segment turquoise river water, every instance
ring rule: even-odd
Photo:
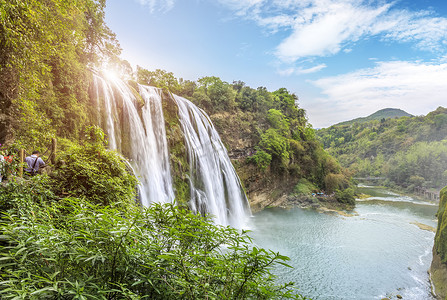
[[[278,267],[275,271],[281,282],[294,281],[302,294],[313,299],[381,299],[385,297],[396,299],[399,294],[405,299],[433,299],[430,292],[430,285],[427,271],[431,264],[434,233],[417,227],[416,222],[436,227],[435,215],[438,205],[396,194],[383,189],[363,186],[361,191],[373,197],[357,202],[355,211],[358,215],[350,217],[320,213],[313,210],[305,210],[297,208],[287,210],[277,208],[267,209],[255,215],[251,221],[251,235],[258,246],[274,250],[290,257],[289,264],[295,268]]]

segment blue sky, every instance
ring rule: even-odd
[[[425,114],[441,106],[447,107],[447,0],[405,0],[399,1],[375,0],[126,0],[107,0],[106,23],[115,32],[123,50],[122,57],[134,66],[139,65],[149,70],[162,69],[173,72],[176,77],[192,80],[205,76],[217,76],[230,83],[235,80],[241,80],[251,87],[265,86],[271,91],[284,87],[299,96],[299,105],[306,110],[310,122],[315,128],[326,127],[341,121],[368,115],[380,109],[388,107],[400,108],[415,115]]]

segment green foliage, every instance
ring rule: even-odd
[[[105,0],[74,0],[69,3],[61,0],[50,0],[46,1],[28,0],[23,1],[13,0],[0,0],[0,92],[4,97],[3,108],[8,109],[13,134],[26,145],[41,146],[56,134],[64,136],[77,136],[87,121],[88,100],[87,96],[89,72],[87,65],[92,67],[115,56],[120,52],[114,36],[104,23],[104,14]]]
[[[257,150],[255,156],[254,154],[251,158],[261,170],[265,170],[270,164],[272,160],[272,155],[262,150]]]
[[[406,112],[400,109],[389,108],[385,108],[378,111],[366,117],[362,117],[352,120],[339,123],[336,125],[350,125],[354,123],[362,123],[374,120],[379,120],[384,123],[386,119],[393,118],[398,118],[406,116],[407,117],[413,117],[413,115],[409,114]]]
[[[10,210],[1,221],[0,226],[2,243],[0,247],[1,293],[3,299],[104,299],[270,299],[286,298],[303,299],[294,293],[291,284],[277,285],[270,270],[275,265],[284,263],[288,258],[279,254],[252,246],[251,240],[245,232],[240,233],[233,228],[214,225],[211,220],[171,205],[155,205],[148,209],[130,207],[125,211],[110,207],[101,207],[75,198],[68,198],[63,201],[36,206],[32,202],[18,214],[16,210]]]
[[[104,139],[104,134],[100,128],[93,126],[86,129],[85,142],[83,146],[76,144],[67,141],[66,150],[59,156],[61,161],[60,166],[52,175],[54,179],[54,189],[57,194],[67,194],[74,197],[84,197],[93,203],[107,205],[114,202],[118,199],[124,202],[131,203],[135,196],[135,190],[137,183],[135,178],[126,166],[123,159],[117,152],[106,149]]]
[[[440,195],[440,199],[439,208],[437,213],[438,221],[434,247],[441,258],[441,261],[445,264],[447,264],[447,187],[444,187],[441,191]]]
[[[217,77],[212,76],[210,77],[205,77],[198,79],[197,84],[197,88],[193,95],[193,99],[200,99],[199,106],[201,103],[205,107],[210,111],[214,112],[215,111],[224,110],[229,111],[233,109],[235,105],[235,101],[236,93],[233,89],[231,85]]]
[[[238,93],[235,100],[238,105],[240,109],[247,111],[257,111],[259,108],[260,103],[258,103],[257,98],[257,91],[254,89],[245,86],[241,88],[241,89]],[[235,87],[235,85],[233,82],[233,87]]]
[[[270,109],[268,112],[267,119],[273,128],[278,130],[281,134],[286,136],[288,135],[290,130],[290,126],[288,121],[286,117],[281,113],[281,111],[274,109]]]
[[[338,202],[354,206],[355,204],[355,193],[354,189],[350,188],[346,188],[348,189],[340,190],[336,190],[335,193],[335,198],[336,198]]]
[[[290,118],[297,119],[304,119],[304,110],[298,108],[297,101],[298,103],[298,98],[295,94],[291,94],[288,90],[284,88],[280,88],[272,93],[273,99],[274,104],[276,108],[284,112],[284,115]]]
[[[344,190],[349,187],[349,182],[347,181],[345,176],[342,174],[338,174],[328,173],[324,178],[326,192],[330,194],[331,193],[336,191],[337,190]],[[337,201],[338,200],[340,199],[336,197]]]
[[[314,184],[310,182],[306,179],[305,178],[301,178],[298,182],[296,186],[294,188],[293,193],[299,195],[309,195],[313,192],[317,190],[317,188]]]
[[[280,134],[277,129],[272,128],[268,128],[266,132],[261,135],[261,140],[259,144],[260,148],[266,150],[266,152],[271,154],[273,159],[279,160],[282,164],[286,164],[289,157],[289,146],[286,138]]]
[[[168,72],[164,70],[158,69],[154,71],[150,71],[145,69],[138,66],[137,69],[137,79],[140,84],[149,85],[164,89],[166,89],[171,92],[176,94],[180,91],[180,87],[179,83],[177,79],[172,72]]]
[[[314,140],[316,138],[315,131],[311,126],[311,125],[308,126],[304,128],[304,133],[306,140]]]
[[[417,186],[440,188],[445,185],[445,178],[444,174],[447,170],[447,158],[445,154],[447,150],[447,121],[447,109],[441,107],[424,117],[402,117],[398,119],[385,119],[353,124],[349,126],[345,125],[335,125],[329,128],[323,129],[317,131],[318,136],[330,154],[334,155],[344,167],[349,168],[357,177],[366,177],[370,176],[387,177],[392,184],[411,189]]]
[[[51,179],[47,176],[38,175],[30,178],[27,182],[22,180],[17,181],[12,177],[6,184],[2,186],[2,193],[0,193],[0,212],[4,213],[8,211],[14,211],[19,216],[30,213],[30,212],[39,210],[39,205],[52,201],[58,201],[59,197],[51,190]]]

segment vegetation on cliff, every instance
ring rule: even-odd
[[[433,258],[431,266],[429,271],[430,273],[430,279],[432,284],[434,288],[433,290],[436,295],[438,299],[447,299],[447,187],[444,187],[440,193],[440,200],[438,212],[437,211],[438,222],[433,249]]]
[[[438,219],[438,224],[435,239],[435,243],[434,247],[441,258],[441,262],[447,265],[447,186],[441,190],[439,207],[437,215]]]
[[[310,192],[323,190],[328,194],[348,188],[350,184],[350,177],[340,166],[335,159],[326,153],[316,139],[313,128],[307,121],[304,110],[298,107],[298,97],[284,88],[271,92],[262,86],[256,89],[246,86],[244,82],[236,81],[231,84],[223,81],[217,77],[204,77],[194,81],[187,81],[175,78],[173,73],[161,70],[151,71],[138,67],[137,76],[138,82],[156,86],[183,96],[189,99],[208,113],[226,146],[238,172],[249,194],[260,189],[269,190],[277,194],[292,193],[301,179],[306,179],[309,183]],[[355,196],[351,193],[343,196],[352,204]]]
[[[317,135],[328,152],[338,159],[343,166],[349,168],[356,177],[385,177],[389,180],[385,184],[401,186],[410,190],[417,186],[429,188],[440,188],[444,186],[447,180],[447,109],[441,107],[425,116],[409,117],[403,117],[396,119],[385,119],[347,125],[335,125],[328,128],[318,130]]]
[[[0,120],[0,143],[13,140],[21,142],[28,147],[40,149],[54,136],[72,137],[77,138],[85,126],[92,124],[88,108],[89,103],[88,88],[91,78],[91,71],[87,68],[95,68],[107,63],[111,64],[126,65],[116,56],[121,52],[115,36],[105,24],[104,19],[105,0],[76,0],[68,2],[59,0],[38,1],[34,0],[0,0],[0,105],[2,109]]]

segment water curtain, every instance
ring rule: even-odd
[[[138,91],[133,90],[122,81],[116,78],[104,79],[94,74],[94,94],[96,98],[98,108],[104,116],[100,123],[109,138],[109,148],[118,150],[128,158],[140,182],[140,198],[143,205],[148,206],[154,202],[173,202],[175,197],[169,161],[169,153],[162,107],[162,90],[153,87],[138,85]],[[190,177],[191,199],[189,203],[192,210],[197,212],[211,214],[217,224],[228,225],[238,228],[242,228],[250,211],[247,199],[243,190],[239,179],[218,134],[206,113],[188,100],[174,95],[175,102],[178,106],[180,123],[185,139],[191,171]],[[139,101],[136,96],[137,91],[143,101]]]
[[[167,203],[174,201],[174,193],[169,164],[169,157],[160,96],[155,89],[139,86],[140,95],[144,101],[140,116],[137,109],[139,104],[133,92],[123,81],[113,78],[106,80],[101,78],[96,82],[102,85],[106,124],[104,128],[109,138],[109,148],[120,151],[127,156],[140,182],[139,186],[141,203],[146,207],[155,202]],[[115,139],[122,142],[118,145],[114,143]],[[119,133],[116,128],[123,128]],[[106,107],[114,107],[112,111]]]
[[[243,190],[239,179],[232,165],[226,150],[219,136],[207,114],[187,99],[174,95],[179,111],[180,122],[187,146],[191,172],[190,177],[191,196],[190,205],[193,210],[213,215],[218,224],[231,225],[237,228],[242,228],[247,217],[250,213],[247,199]]]

